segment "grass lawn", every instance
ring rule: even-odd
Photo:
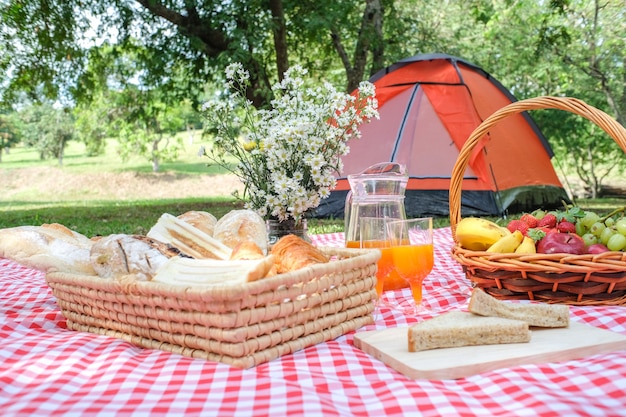
[[[67,143],[63,159],[63,169],[72,172],[78,173],[98,171],[119,172],[133,172],[148,173],[153,171],[149,159],[139,156],[133,156],[123,161],[119,154],[116,140],[111,139],[106,141],[105,151],[103,155],[92,157],[85,156],[85,146],[81,143],[73,140]],[[193,175],[219,173],[223,173],[224,169],[217,167],[206,167],[210,160],[198,157],[198,152],[201,146],[208,145],[208,141],[202,139],[200,130],[178,135],[183,145],[176,161],[161,163],[161,170]],[[7,169],[41,167],[58,167],[60,162],[56,159],[41,160],[37,151],[20,145],[10,150],[9,154],[3,154],[0,164],[0,169]]]
[[[169,199],[158,198],[145,200],[105,200],[93,199],[88,195],[74,196],[56,199],[46,198],[35,191],[28,189],[28,184],[24,184],[25,191],[19,193],[17,197],[7,197],[7,191],[0,199],[0,228],[12,227],[22,225],[39,225],[45,223],[60,223],[88,236],[105,235],[114,233],[145,234],[163,213],[179,214],[191,210],[202,210],[210,212],[218,218],[230,210],[242,207],[242,203],[233,197],[216,197]],[[116,152],[116,141],[108,141],[105,155],[94,157],[86,157],[84,145],[73,141],[68,144],[63,161],[62,171],[77,174],[88,174],[96,172],[135,172],[151,176],[152,167],[149,161],[136,156],[124,162]],[[193,141],[186,133],[183,138],[183,148],[176,162],[162,162],[160,171],[182,176],[195,176],[225,174],[226,170],[217,166],[209,166],[210,160],[198,157],[198,150],[203,143],[198,132],[193,132]],[[22,147],[12,148],[9,154],[3,154],[0,171],[40,168],[60,169],[57,160],[40,160],[38,153],[33,149]],[[309,224],[311,233],[325,233],[343,230],[343,220],[311,220]]]
[[[105,235],[114,233],[143,234],[156,222],[162,213],[179,214],[189,210],[202,210],[210,212],[218,217],[235,208],[241,208],[241,203],[232,197],[213,197],[168,199],[160,198],[137,200],[98,199],[85,195],[48,199],[24,185],[25,191],[12,194],[0,183],[0,228],[48,223],[60,223],[88,236]],[[115,141],[109,141],[104,155],[96,157],[84,157],[84,145],[71,141],[67,147],[62,170],[69,173],[84,174],[103,172],[134,172],[151,175],[152,166],[148,160],[138,157],[123,161],[117,153]],[[227,173],[222,167],[207,166],[210,160],[198,157],[198,150],[202,143],[199,132],[193,132],[193,137],[186,133],[183,137],[183,148],[176,162],[162,162],[161,171],[183,176],[217,175]],[[0,174],[11,171],[15,173],[22,169],[47,167],[58,169],[58,160],[40,160],[37,152],[30,148],[18,147],[1,156]],[[309,229],[311,233],[343,232],[343,219],[309,219]],[[579,207],[604,212],[626,205],[626,199],[613,199],[585,200],[578,201]],[[449,218],[436,218],[435,227],[449,226]]]

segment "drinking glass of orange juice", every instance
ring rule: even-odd
[[[417,218],[419,219],[396,220],[386,221],[387,237],[391,244],[391,256],[394,268],[398,275],[407,281],[411,289],[413,302],[406,308],[399,306],[406,314],[413,314],[425,311],[422,302],[422,288],[425,277],[431,272],[434,262],[432,218]]]
[[[377,278],[376,290],[377,294],[377,305],[379,304],[383,289],[385,279],[393,269],[391,249],[390,241],[387,236],[386,222],[386,218],[370,217],[361,217],[359,220],[359,226],[360,242],[347,242],[347,247],[375,248],[381,250],[381,257],[378,261],[377,266],[378,267],[376,276]]]

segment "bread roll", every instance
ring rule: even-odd
[[[500,317],[525,321],[531,326],[556,328],[569,326],[569,306],[562,304],[537,304],[515,303],[507,302],[499,300],[491,296],[479,288],[474,288],[469,304],[468,309],[472,313],[484,316]]]
[[[296,270],[313,264],[329,262],[329,257],[320,250],[310,243],[305,241],[299,237],[294,235],[288,235],[283,237],[271,248],[271,254],[275,256],[275,273],[279,274]]]
[[[230,260],[251,260],[260,259],[265,256],[263,252],[256,243],[250,241],[242,242],[234,248],[231,255]]]
[[[98,275],[104,278],[115,278],[123,275],[134,274],[139,280],[150,280],[165,262],[176,253],[162,243],[148,237],[136,235],[114,234],[103,237],[94,243],[90,252],[90,258],[94,269]]]
[[[523,343],[531,342],[531,333],[526,322],[497,317],[485,317],[462,311],[450,311],[430,319],[425,320],[408,328],[408,351],[414,352],[438,348],[443,348],[492,344]]]
[[[268,237],[265,222],[261,216],[252,210],[232,210],[219,219],[215,225],[213,237],[220,241],[228,247],[232,249],[242,242],[247,241],[251,241],[258,245],[265,255],[268,249]]]
[[[210,236],[213,236],[215,224],[217,223],[217,218],[212,214],[205,211],[188,211],[178,216],[178,218],[192,225],[201,230]]]
[[[43,271],[55,271],[94,275],[96,274],[90,262],[90,250],[93,243],[89,238],[58,223],[35,226],[21,226],[10,228],[0,229],[0,256],[14,261],[26,266]]]

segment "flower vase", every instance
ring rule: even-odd
[[[301,219],[296,223],[295,219],[291,218],[281,221],[274,219],[267,220],[266,224],[269,243],[271,245],[275,244],[281,237],[292,234],[301,238],[310,243],[311,241],[308,235],[307,220],[305,219]]]

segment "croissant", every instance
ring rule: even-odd
[[[271,254],[275,256],[275,273],[280,274],[296,270],[313,264],[329,262],[329,257],[313,245],[294,235],[288,235],[281,238],[271,249]]]

